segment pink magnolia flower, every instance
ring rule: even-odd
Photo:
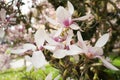
[[[104,66],[112,70],[120,70],[114,66],[102,57],[103,53],[103,51],[102,47],[106,44],[109,39],[109,33],[107,33],[100,37],[96,43],[94,47],[90,46],[87,46],[83,40],[80,32],[77,32],[78,39],[78,43],[79,47],[81,47],[83,50],[82,54],[83,52],[87,57],[91,59],[94,58],[98,58],[102,61]]]
[[[52,24],[54,25],[58,25],[62,28],[70,28],[74,30],[77,30],[81,28],[77,25],[78,24],[73,21],[80,20],[81,21],[89,19],[90,17],[94,17],[90,14],[88,14],[82,17],[78,18],[76,18],[72,19],[72,15],[74,12],[74,8],[72,4],[70,4],[72,3],[68,1],[67,3],[68,9],[65,8],[61,6],[58,7],[56,11],[56,19],[55,20],[48,17],[49,16],[44,15],[47,21],[48,21]]]
[[[37,69],[42,67],[48,63],[46,60],[44,55],[42,51],[41,50],[40,48],[38,52],[37,49],[35,45],[30,43],[27,43],[23,45],[17,49],[13,49],[12,48],[11,53],[18,54],[19,55],[20,53],[20,55],[25,53],[25,52],[29,50],[33,51],[32,56],[33,57],[25,56],[26,61],[33,63],[28,67],[27,66],[27,71],[30,71],[32,67],[36,68]],[[47,36],[43,29],[39,29],[35,34],[35,36],[34,36],[36,44],[38,48],[42,46],[43,46],[44,43],[46,39],[46,35]],[[42,35],[42,36],[39,35],[43,34]]]
[[[55,41],[56,41],[57,44],[53,44],[53,42],[51,45],[51,42],[47,42],[49,43],[45,45],[44,48],[50,50],[52,53],[53,51],[53,57],[58,58],[62,58],[69,55],[70,56],[71,55],[75,55],[79,53],[81,52],[79,51],[82,51],[77,45],[73,44],[71,44],[71,42],[73,39],[72,40],[73,35],[73,31],[71,30],[69,30],[66,36],[60,36],[62,37],[58,36],[60,37],[51,38]]]

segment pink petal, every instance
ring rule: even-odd
[[[109,39],[109,33],[107,33],[105,34],[99,38],[95,45],[95,47],[102,47],[106,44]]]
[[[70,46],[70,50],[67,51],[70,51],[66,54],[69,55],[75,55],[83,53],[83,50],[76,45],[70,45],[69,48]]]
[[[36,50],[36,46],[32,44],[28,43],[27,43],[23,45],[23,48],[29,50],[35,51]]]
[[[11,53],[14,54],[20,54],[21,55],[25,53],[23,52],[25,52],[29,49],[15,49],[11,50]]]
[[[35,42],[38,48],[42,46],[43,46],[44,42],[45,42],[46,34],[45,30],[41,29],[38,29],[34,36]]]
[[[66,20],[70,20],[71,22],[71,15],[70,14],[64,7],[60,6],[59,6],[56,11],[56,15],[58,23],[62,24],[63,25],[65,24],[63,22]]]
[[[66,54],[67,50],[57,49],[59,50],[54,51],[53,53],[53,57],[61,59],[59,58],[62,58],[66,56]]]
[[[77,34],[79,45],[79,46],[85,50],[87,50],[87,47],[84,41],[83,40],[81,33],[78,31]]]
[[[44,46],[44,48],[50,50],[50,51],[54,51],[56,48],[56,46],[49,45],[45,45],[47,46]]]
[[[70,27],[71,29],[76,30],[80,29],[80,27],[76,24],[71,24]]]
[[[104,66],[109,69],[117,71],[120,70],[114,66],[106,60],[100,56],[96,56],[100,59],[102,60],[100,61],[102,61]]]
[[[100,47],[88,47],[88,53],[90,53],[94,55],[94,56],[98,56],[103,55],[103,49]]]
[[[88,20],[94,17],[92,14],[87,14],[87,15],[77,18],[71,19],[75,21],[77,21],[75,20],[82,21]]]
[[[68,8],[68,10],[71,15],[73,14],[74,10],[74,8],[71,2],[69,1],[67,2]]]
[[[43,53],[41,52],[43,51],[38,51],[34,52],[31,58],[31,61],[34,67],[36,68],[40,68],[47,64],[47,62]]]
[[[68,33],[68,35],[66,39],[66,45],[70,45],[70,43],[72,40],[73,35],[73,31],[71,30],[69,30]]]
[[[57,21],[50,18],[48,16],[44,15],[44,16],[48,22],[49,22],[54,25],[58,25]]]
[[[24,44],[18,48],[17,49],[13,49],[12,48],[11,53],[16,54],[25,54],[23,53],[29,50],[35,51],[36,50],[36,46],[32,44],[28,43],[27,43],[25,44]]]
[[[60,36],[61,32],[62,33],[63,28],[61,27],[62,28],[58,29],[53,37],[57,37]]]

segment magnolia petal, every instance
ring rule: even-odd
[[[31,63],[29,66],[28,65],[26,70],[27,72],[31,70],[33,66]],[[27,56],[25,56],[26,63],[27,62],[31,62],[31,57]]]
[[[91,53],[95,56],[98,56],[103,55],[103,49],[100,47],[90,47],[92,46],[88,47],[89,54],[90,53]]]
[[[59,35],[62,33],[63,27],[61,27],[61,28],[57,30],[54,36],[55,37],[61,36]]]
[[[49,37],[47,37],[46,40],[50,45],[57,45],[58,43],[53,39]]]
[[[54,51],[56,48],[56,46],[47,45],[42,47],[45,47],[43,48],[50,50],[50,51]]]
[[[71,29],[76,30],[80,29],[80,27],[76,24],[71,24],[70,27]]]
[[[71,2],[69,1],[67,2],[68,8],[68,10],[71,15],[73,14],[74,10],[74,8]]]
[[[99,38],[95,45],[95,47],[102,47],[106,44],[109,39],[109,35],[110,37],[109,33],[107,33],[105,34]]]
[[[44,16],[48,22],[49,22],[54,25],[58,25],[57,21],[54,20],[45,15]]]
[[[28,43],[26,44],[24,44],[23,47],[25,49],[35,51],[36,50],[36,46],[32,44]]]
[[[109,69],[117,71],[120,70],[114,66],[106,60],[100,56],[97,56],[103,63],[104,66]]]
[[[70,43],[72,40],[73,34],[73,30],[69,30],[68,33],[68,35],[66,39],[66,45],[70,45]]]
[[[46,80],[52,80],[52,73],[49,73],[45,79]]]
[[[34,36],[35,42],[38,48],[42,46],[43,46],[44,42],[45,42],[46,34],[45,30],[41,29],[38,29]]]
[[[18,49],[14,50],[11,50],[11,53],[14,54],[20,54],[21,55],[25,53],[23,52],[25,52],[29,49]]]
[[[25,56],[25,60],[30,62],[31,61],[31,57],[29,56]]]
[[[17,49],[13,49],[12,48],[11,53],[16,54],[21,54],[19,55],[25,54],[23,53],[29,50],[35,51],[36,50],[36,46],[32,44],[28,43],[27,43],[23,45],[19,48]]]
[[[56,11],[56,15],[58,23],[65,25],[64,24],[63,22],[66,20],[67,20],[71,19],[71,15],[70,14],[64,7],[60,6],[59,6]]]
[[[67,50],[63,50],[59,49],[60,50],[55,50],[57,51],[53,52],[53,57],[61,59],[59,58],[61,58],[65,57],[67,53],[66,54]]]
[[[47,64],[47,62],[43,53],[41,52],[43,51],[37,51],[33,53],[31,60],[32,63],[35,68],[40,68]]]
[[[83,40],[81,33],[78,31],[77,34],[79,45],[79,46],[85,50],[87,50],[87,47]]]
[[[83,53],[83,50],[76,45],[70,45],[69,47],[70,49],[68,53],[66,54],[69,55],[75,55]]]
[[[82,21],[88,20],[94,17],[92,14],[87,14],[87,15],[77,18],[71,19],[75,21],[77,21],[75,20]]]

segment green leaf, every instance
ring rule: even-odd
[[[120,57],[117,58],[112,61],[112,64],[120,68]]]

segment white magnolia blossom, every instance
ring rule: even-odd
[[[59,6],[56,10],[56,19],[55,20],[48,17],[49,16],[44,15],[47,21],[54,25],[58,25],[62,28],[70,28],[74,30],[77,30],[81,28],[76,24],[78,23],[73,22],[77,20],[82,21],[86,20],[90,18],[93,18],[92,14],[88,14],[79,18],[76,18],[72,19],[72,15],[74,12],[74,8],[72,4],[70,4],[72,3],[68,1],[67,4],[68,9],[67,7],[67,9],[62,6]]]
[[[96,43],[94,47],[90,46],[87,46],[83,40],[83,39],[80,32],[79,31],[77,32],[78,40],[79,47],[83,49],[83,52],[81,53],[85,53],[85,55],[89,58],[98,58],[102,61],[104,66],[112,70],[120,70],[111,64],[106,60],[102,57],[103,53],[103,51],[102,47],[106,44],[109,39],[109,33],[107,33],[100,37]]]
[[[23,45],[19,48],[17,49],[13,49],[12,48],[11,53],[17,54],[20,55],[18,54],[23,54],[27,51],[29,50],[33,51],[32,56],[33,57],[25,56],[26,63],[27,62],[31,62],[31,65],[27,67],[27,71],[30,71],[32,68],[33,67],[37,69],[42,67],[46,65],[47,64],[48,64],[47,60],[46,60],[44,55],[41,50],[37,51],[36,52],[37,49],[35,45],[33,44],[27,43]],[[38,34],[42,35],[40,34],[47,35],[45,34],[44,33],[44,32],[42,29],[38,30],[35,34],[35,38],[34,36],[36,44],[39,49],[39,46],[43,46],[45,39],[44,41],[44,37],[42,40],[41,36],[40,38]],[[42,31],[43,33],[41,33]]]

